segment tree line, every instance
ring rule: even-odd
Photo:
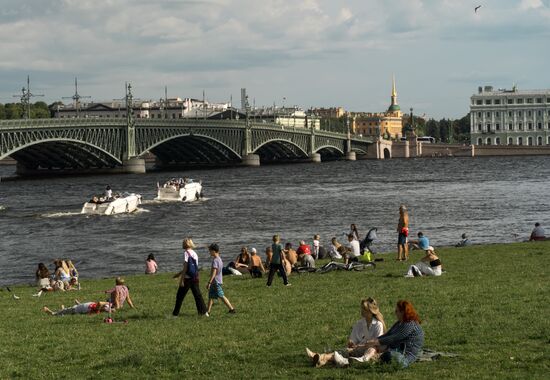
[[[426,120],[420,117],[413,117],[414,121],[414,129],[417,136],[430,136],[435,138],[436,142],[451,143],[470,143],[470,117],[469,113],[460,119],[447,119],[445,118],[438,120],[431,118]],[[404,131],[409,124],[410,126],[409,117],[404,116]]]
[[[0,103],[0,120],[4,120],[23,119],[27,111],[22,103],[8,103],[4,104]],[[30,118],[34,119],[45,118],[50,118],[53,116],[51,111],[48,105],[45,102],[40,101],[33,103],[30,107]]]

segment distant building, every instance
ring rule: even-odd
[[[329,108],[313,108],[309,111],[315,115],[322,119],[334,119],[339,118],[346,115],[345,114],[346,112],[343,107],[333,107]]]
[[[492,86],[478,87],[478,93],[471,96],[470,109],[470,128],[472,145],[543,145],[550,144],[550,89],[542,90],[518,90],[515,86],[510,90],[503,89],[493,90]]]
[[[231,107],[230,103],[213,103],[191,98],[170,98],[157,101],[150,100],[133,102],[133,113],[135,118],[161,119],[164,118],[170,119],[189,118],[207,118],[215,114],[226,111]],[[124,100],[114,100],[109,102],[92,102],[79,104],[77,109],[76,104],[63,105],[65,104],[56,105],[53,111],[54,117],[59,118],[89,117],[106,118],[113,118],[126,117],[126,106]]]
[[[351,128],[354,133],[370,137],[386,136],[392,139],[400,139],[402,136],[402,123],[403,115],[397,101],[397,95],[395,83],[395,79],[393,79],[392,84],[391,104],[386,112],[378,113],[353,113]]]
[[[303,110],[297,107],[265,107],[261,108],[251,109],[249,115],[250,120],[256,122],[276,123],[285,127],[296,128],[305,128],[319,130],[320,128],[320,118],[313,114],[308,114]]]

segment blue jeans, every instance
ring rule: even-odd
[[[380,360],[384,363],[389,364],[395,362],[399,364],[402,368],[407,368],[410,364],[409,360],[407,358],[401,351],[397,350],[390,350],[385,352],[381,355]]]

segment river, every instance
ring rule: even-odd
[[[453,158],[311,163],[171,172],[155,172],[142,175],[103,175],[0,182],[0,267],[4,269],[0,284],[32,283],[38,262],[44,262],[52,269],[52,260],[57,257],[73,259],[83,278],[143,273],[145,259],[150,252],[155,255],[161,271],[174,271],[181,266],[181,239],[186,236],[193,236],[202,265],[208,264],[206,244],[219,242],[225,264],[237,255],[241,246],[256,247],[262,254],[275,232],[281,234],[283,241],[290,241],[296,246],[300,239],[310,240],[315,233],[320,233],[322,244],[327,245],[331,236],[340,236],[355,222],[363,235],[371,227],[378,227],[377,250],[395,251],[398,208],[401,203],[408,205],[412,235],[422,230],[435,247],[457,243],[463,231],[476,243],[510,242],[525,239],[537,221],[550,228],[550,157],[494,157],[490,158]],[[141,193],[145,201],[138,212],[129,215],[89,216],[79,214],[82,205],[94,192],[101,192],[108,183],[114,190]],[[157,182],[184,175],[203,181],[206,200],[192,203],[154,203]],[[0,176],[12,175],[14,166],[0,166]]]

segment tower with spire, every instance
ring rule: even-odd
[[[391,103],[388,109],[389,114],[390,113],[395,113],[399,114],[395,116],[401,116],[401,112],[400,107],[397,102],[397,95],[395,81],[395,76],[393,76],[392,79],[392,88],[391,99]]]

